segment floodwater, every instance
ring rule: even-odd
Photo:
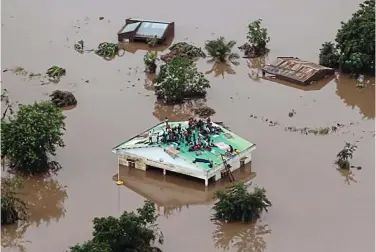
[[[23,225],[2,228],[2,251],[65,251],[70,246],[91,238],[93,217],[119,215],[125,210],[133,210],[141,205],[148,194],[123,186],[116,186],[113,179],[117,172],[117,159],[111,151],[112,147],[148,128],[167,116],[172,120],[186,118],[197,102],[167,108],[156,103],[149,81],[143,72],[143,50],[135,50],[110,62],[105,61],[91,53],[81,55],[73,50],[74,42],[84,38],[86,48],[94,48],[102,41],[117,41],[116,34],[123,24],[126,17],[176,21],[176,41],[187,41],[202,46],[205,40],[223,36],[244,43],[248,22],[261,17],[271,36],[269,61],[278,56],[295,56],[317,62],[320,44],[333,38],[342,21],[350,17],[360,1],[344,0],[319,1],[276,0],[253,2],[243,0],[230,8],[212,1],[151,1],[147,5],[141,1],[99,1],[4,0],[2,4],[2,69],[20,66],[30,72],[43,73],[54,63],[67,69],[67,75],[57,84],[40,85],[40,79],[14,75],[9,71],[2,74],[2,86],[8,89],[12,99],[24,103],[47,99],[49,93],[58,88],[75,92],[78,106],[66,112],[65,148],[60,149],[56,158],[64,168],[56,176],[49,178],[34,178],[27,181],[25,197],[30,205],[30,219]],[[183,194],[196,193],[204,202],[190,205],[187,200],[170,201],[178,210],[169,215],[162,211],[159,223],[165,237],[164,252],[217,251],[287,251],[291,252],[336,251],[374,251],[374,176],[374,143],[375,91],[372,85],[362,90],[356,89],[354,81],[344,75],[315,90],[303,90],[291,85],[255,79],[245,59],[241,59],[239,66],[227,67],[210,65],[203,60],[198,63],[199,69],[207,74],[212,86],[207,95],[207,105],[217,110],[213,120],[225,122],[233,131],[257,144],[257,150],[253,153],[252,171],[256,173],[253,183],[265,187],[273,206],[256,225],[223,224],[210,221],[212,202],[202,190],[190,189],[189,182],[179,182]],[[363,168],[346,175],[337,171],[332,163],[346,141],[357,142],[358,147],[352,163]],[[306,127],[330,126],[337,123],[350,125],[324,137],[284,131],[285,126]],[[143,177],[139,174],[138,179],[159,190],[158,198],[168,202],[169,197],[175,198],[161,189],[168,186],[156,176]],[[271,128],[266,119],[279,122]],[[291,118],[287,115],[293,108],[297,113]],[[121,172],[121,176],[128,177],[126,170]]]

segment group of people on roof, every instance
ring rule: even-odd
[[[188,127],[183,127],[180,123],[176,126],[172,127],[170,126],[168,118],[166,118],[165,123],[165,127],[162,132],[156,135],[156,143],[175,143],[179,146],[183,144],[189,145],[189,151],[206,150],[210,151],[212,147],[214,147],[212,140],[210,136],[222,132],[221,128],[216,126],[212,123],[210,118],[207,118],[206,123],[202,119],[197,120],[191,117],[188,121]],[[149,133],[149,144],[153,144],[153,129]]]

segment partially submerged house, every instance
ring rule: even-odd
[[[153,38],[157,39],[157,44],[162,44],[166,43],[169,39],[174,37],[174,22],[153,21],[147,20],[129,18],[125,20],[125,24],[118,33],[118,41],[121,42],[127,41],[130,42],[148,42],[148,40]]]
[[[335,71],[334,69],[322,66],[312,62],[302,60],[298,58],[294,57],[277,57],[277,59],[274,63],[265,65],[262,70],[263,76],[267,73],[272,75],[279,79],[284,80],[303,85],[308,85],[323,79],[327,76],[334,75]]]
[[[209,179],[219,180],[224,174],[232,176],[232,172],[238,169],[251,161],[251,152],[257,147],[253,144],[221,126],[215,123],[211,123],[212,127],[216,129],[215,133],[210,134],[210,147],[200,148],[194,148],[184,140],[167,142],[158,140],[167,132],[166,127],[175,128],[180,126],[183,130],[188,128],[189,124],[187,120],[181,122],[168,122],[168,127],[166,122],[161,123],[146,131],[128,140],[113,148],[113,152],[118,155],[118,164],[127,166],[146,171],[150,167],[162,169],[164,175],[169,171],[201,179],[205,181],[205,186],[208,186]],[[201,142],[204,144],[207,139],[198,132],[193,132],[195,142]],[[230,149],[234,150],[231,153]]]

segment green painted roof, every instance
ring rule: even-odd
[[[163,150],[171,149],[176,152],[177,157],[182,158],[185,162],[192,163],[197,158],[205,159],[213,162],[213,168],[223,164],[221,156],[225,154],[230,145],[235,149],[242,152],[253,146],[253,144],[219,125],[215,125],[221,128],[223,132],[211,135],[211,140],[216,147],[213,147],[211,151],[206,150],[194,151],[188,152],[189,147],[187,143],[182,142],[178,145],[171,143],[158,143],[149,144],[148,132],[152,131],[154,135],[161,134],[166,128],[166,123],[162,123],[125,142],[114,148],[114,150],[127,149],[158,147],[165,149]],[[184,128],[188,127],[188,122],[169,122],[170,127],[176,127],[180,123],[183,129]],[[202,169],[207,170],[211,169],[207,163],[196,162],[196,166]],[[205,139],[195,131],[196,139],[199,135],[201,139]],[[229,159],[229,157],[224,157],[225,161]],[[178,146],[180,150],[175,150]]]

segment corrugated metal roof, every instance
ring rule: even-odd
[[[303,83],[307,81],[317,73],[323,70],[331,69],[314,63],[291,57],[279,57],[275,63],[265,66],[262,70],[271,74],[278,75],[298,81]]]

